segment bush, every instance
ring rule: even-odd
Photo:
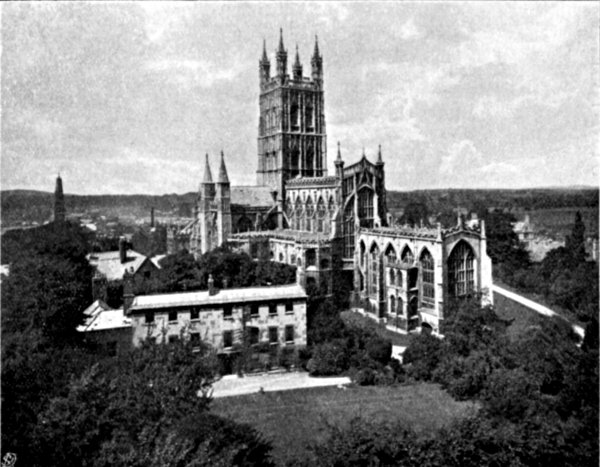
[[[442,342],[437,338],[427,334],[419,334],[414,338],[406,349],[403,355],[403,362],[406,368],[407,374],[412,379],[430,381],[433,377],[433,373],[439,363],[441,354]]]
[[[313,348],[313,357],[308,361],[307,368],[310,374],[314,376],[320,376],[339,375],[348,368],[348,363],[344,346],[343,346],[338,343],[326,343],[318,345]]]
[[[380,337],[374,336],[367,342],[366,347],[367,353],[369,357],[375,361],[380,363],[383,365],[387,365],[391,359],[392,349],[392,344],[387,340]]]

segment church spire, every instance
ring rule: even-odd
[[[277,60],[277,73],[280,78],[285,77],[287,70],[287,52],[284,47],[283,38],[283,33],[280,27],[280,39],[278,49],[276,54]]]
[[[208,153],[206,154],[205,165],[203,183],[213,183],[212,175],[210,167],[209,158]]]
[[[319,49],[318,44],[318,38],[319,37],[315,36],[315,45],[313,55],[311,60],[312,70],[312,78],[314,82],[322,83],[323,78],[322,59]]]
[[[263,64],[269,62],[269,61],[266,50],[266,39],[263,39],[263,54],[261,60],[261,61]]]
[[[270,79],[270,62],[267,55],[266,48],[266,41],[267,40],[263,39],[263,52],[261,60],[259,62],[259,73],[261,85],[266,84]]]
[[[313,55],[313,60],[317,58],[321,58],[320,55],[320,53],[318,45],[318,37],[319,36],[315,35],[315,45]]]
[[[379,143],[378,150],[378,155],[377,164],[383,164],[381,149],[381,145]]]
[[[301,80],[302,78],[302,66],[300,62],[299,56],[298,45],[296,45],[296,52],[295,61],[293,67],[293,75],[295,80]]]
[[[340,142],[338,140],[337,145],[337,157],[336,161],[342,161],[341,154]]]
[[[55,191],[54,204],[54,224],[61,224],[65,222],[66,213],[64,197],[63,190],[62,180],[59,173],[56,179]]]
[[[221,158],[219,171],[217,183],[226,184],[224,183],[229,183],[228,175],[227,172],[225,164],[224,155],[223,151],[221,149]]]

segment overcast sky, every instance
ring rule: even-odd
[[[110,193],[181,193],[196,190],[202,174],[204,153],[209,152],[215,173],[219,150],[224,149],[232,184],[254,184],[257,161],[258,65],[264,37],[272,61],[281,26],[291,65],[297,43],[306,74],[310,73],[310,58],[316,33],[324,60],[328,163],[331,171],[338,141],[347,165],[358,160],[363,149],[374,162],[378,143],[382,145],[388,189],[453,188],[510,188],[598,184],[598,5],[590,3],[348,3],[15,3],[2,4],[2,145],[0,182],[2,189],[22,188],[52,191],[56,174],[60,170],[67,193],[91,194]]]

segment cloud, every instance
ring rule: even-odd
[[[166,73],[168,80],[175,82],[187,88],[198,86],[204,88],[208,88],[221,81],[230,82],[236,79],[243,70],[239,65],[233,66],[229,68],[219,68],[210,62],[201,60],[179,59],[162,59],[158,60],[151,60],[146,65],[146,69],[151,72],[160,73]],[[240,62],[232,58],[232,63],[238,63]]]
[[[462,140],[451,145],[446,155],[442,159],[439,171],[441,175],[450,177],[458,175],[464,180],[466,174],[472,173],[480,167],[483,161],[482,155],[471,140]]]
[[[400,38],[407,41],[416,39],[422,36],[422,32],[418,29],[416,25],[413,17],[412,17],[402,25],[398,30]]]

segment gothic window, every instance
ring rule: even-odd
[[[335,210],[335,204],[333,196],[330,196],[328,205],[328,209],[330,213],[330,215],[333,215]]]
[[[290,197],[288,196],[286,200],[285,213],[287,217],[288,223],[289,228],[293,228],[293,224],[294,206]]]
[[[298,230],[302,230],[302,204],[300,198],[298,197],[296,201],[295,210],[295,214],[294,229]]]
[[[385,254],[388,265],[389,264],[396,261],[396,252],[393,246],[391,244],[389,245],[388,245],[385,251]]]
[[[354,218],[353,199],[350,199],[346,206],[344,211],[343,228],[344,250],[344,258],[352,258],[354,253],[354,231],[355,227],[354,222],[355,222]]]
[[[402,262],[408,263],[411,264],[414,262],[414,256],[411,250],[408,246],[407,247],[406,245],[402,251],[401,258]]]
[[[314,211],[314,205],[313,205],[311,197],[309,196],[306,202],[305,213],[306,211],[306,230],[311,231],[312,231],[312,227]]]
[[[361,239],[360,246],[360,263],[361,267],[364,267],[365,266],[366,256],[366,248],[364,243]]]
[[[360,221],[360,225],[364,227],[372,227],[373,223],[373,218],[374,214],[373,209],[373,191],[368,188],[364,188],[359,191],[358,196],[358,214]]]
[[[434,261],[432,256],[426,248],[422,253],[420,259],[422,279],[422,302],[426,304],[433,305],[435,300],[434,269]]]
[[[316,265],[316,251],[313,249],[308,249],[306,252],[306,265],[307,267]]]
[[[299,130],[299,109],[298,105],[295,101],[291,106],[290,113],[291,126],[292,130]]]
[[[298,175],[299,171],[300,161],[299,162],[300,157],[300,153],[298,147],[294,147],[291,152],[291,158],[290,162],[291,176],[294,177]]]
[[[306,160],[305,175],[311,178],[314,174],[314,150],[311,146],[307,150],[306,156]]]
[[[323,232],[323,226],[325,214],[325,205],[322,197],[319,197],[317,204],[317,231],[319,232]]]
[[[396,282],[395,277],[396,276],[395,271],[393,268],[390,268],[389,273],[389,284],[393,286]]]
[[[395,313],[396,311],[396,301],[395,296],[392,295],[390,298],[389,311],[389,313],[390,315]]]
[[[369,295],[373,298],[377,298],[378,294],[378,285],[379,279],[378,275],[379,265],[379,249],[376,243],[371,248],[369,258]]]
[[[403,305],[403,301],[401,297],[398,297],[397,303],[396,306],[396,313],[401,316],[404,315]]]
[[[309,131],[314,131],[313,107],[310,104],[306,107],[305,112],[305,116],[306,130]]]
[[[273,107],[271,111],[271,125],[273,130],[277,130],[276,129],[278,125],[278,119],[277,108],[275,107]]]
[[[472,248],[465,242],[461,240],[455,247],[450,255],[448,262],[449,294],[454,297],[461,297],[470,294],[474,289],[474,254]]]

